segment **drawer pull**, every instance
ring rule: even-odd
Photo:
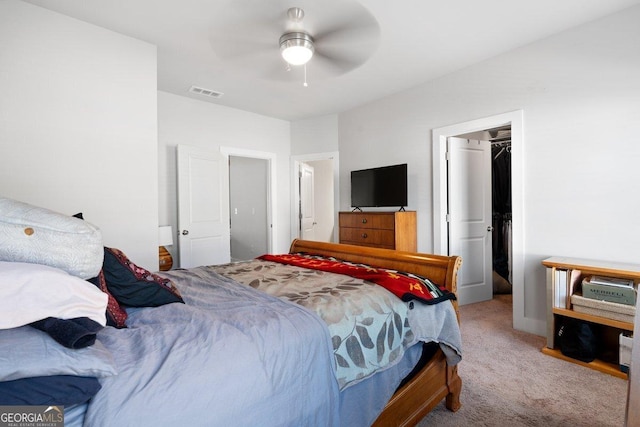
[[[368,237],[366,233],[362,233],[361,237],[363,238],[363,239]]]
[[[362,221],[363,224],[366,224],[367,223],[367,219],[365,218],[363,218]]]

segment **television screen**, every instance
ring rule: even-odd
[[[359,208],[366,207],[403,207],[407,206],[407,164],[396,165],[355,171],[351,171],[351,206]]]

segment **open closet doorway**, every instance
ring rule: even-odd
[[[524,206],[523,193],[524,171],[523,150],[524,146],[523,129],[523,114],[522,110],[511,112],[434,129],[432,130],[433,150],[432,164],[433,168],[433,214],[434,252],[438,254],[448,254],[449,248],[448,243],[448,185],[447,138],[471,133],[484,131],[507,126],[511,127],[511,206],[512,210],[511,235],[511,247],[512,251],[511,270],[513,300],[513,325],[515,329],[537,334],[545,330],[545,323],[537,319],[526,317],[525,306],[524,247]]]
[[[291,233],[292,237],[310,240],[329,242],[336,242],[337,222],[338,190],[339,186],[338,175],[339,171],[338,158],[338,153],[320,153],[318,154],[292,157],[292,216],[291,220],[292,228]]]
[[[253,259],[269,251],[269,218],[268,214],[269,202],[268,196],[269,170],[269,161],[264,159],[234,156],[229,156],[229,196],[230,218],[230,251],[231,261],[237,261]]]
[[[276,189],[276,154],[272,153],[228,147],[221,147],[220,152],[228,159],[229,169],[229,216],[230,240],[230,255],[231,261],[252,259],[266,253],[273,253],[278,228],[274,211]]]

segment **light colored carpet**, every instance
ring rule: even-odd
[[[546,338],[512,330],[512,305],[511,295],[496,295],[492,301],[462,306],[460,310],[463,345],[463,359],[459,366],[459,374],[463,382],[461,398],[462,408],[456,413],[448,411],[442,403],[420,422],[418,426],[545,426],[620,427],[624,425],[627,388],[627,381],[542,354],[540,350],[546,343]]]

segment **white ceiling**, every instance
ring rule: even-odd
[[[449,73],[567,29],[638,4],[639,0],[401,0],[170,0],[23,0],[156,45],[158,54],[158,90],[288,120],[293,120],[341,112]],[[346,38],[342,39],[356,61],[345,69],[328,69],[320,53],[308,63],[308,87],[303,87],[302,69],[296,68],[288,72],[279,56],[278,38],[285,30],[287,9],[294,6],[305,9],[304,27],[313,35],[333,26],[340,26],[345,19],[353,26],[360,24],[353,17],[363,17],[378,25],[367,33],[361,52],[366,52],[365,57],[358,57]],[[187,92],[192,85],[225,93],[220,99],[210,99]],[[243,46],[248,39],[260,45],[260,51],[248,55]]]

